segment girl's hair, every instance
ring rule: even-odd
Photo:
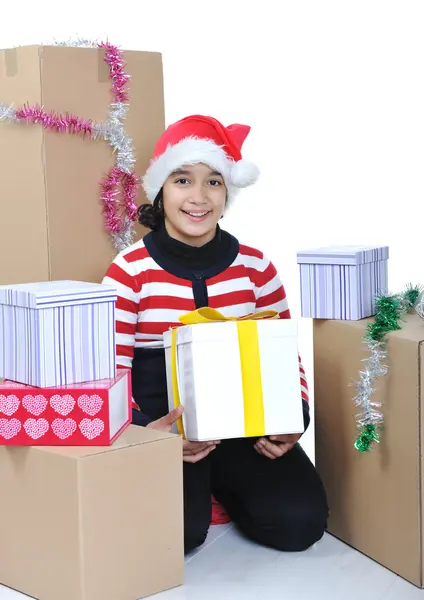
[[[141,205],[138,209],[138,222],[142,225],[156,232],[160,228],[164,221],[163,196],[162,189],[156,197],[152,204],[145,204]]]

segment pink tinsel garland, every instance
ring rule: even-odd
[[[112,91],[114,96],[115,102],[127,102],[129,98],[125,88],[130,78],[130,77],[125,71],[125,62],[122,54],[118,49],[118,48],[112,45],[107,42],[99,43],[99,47],[105,49],[105,61],[109,66],[112,83]]]
[[[92,120],[85,120],[79,117],[72,115],[62,115],[46,111],[37,105],[30,106],[25,105],[15,111],[15,115],[19,120],[34,124],[41,124],[45,129],[49,129],[59,133],[81,134],[85,137],[87,135],[92,136]]]
[[[119,214],[119,200],[120,188],[122,188],[122,193],[124,200],[124,206],[127,217],[132,222],[136,220],[137,214],[137,207],[135,200],[137,189],[138,181],[134,173],[126,173],[117,167],[113,167],[105,178],[102,183],[102,198],[104,205],[104,213],[106,217],[107,226],[109,233],[115,233],[120,231],[122,226],[122,215]]]

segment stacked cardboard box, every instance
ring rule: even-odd
[[[303,317],[313,317],[316,442],[316,465],[326,487],[330,507],[329,532],[419,587],[424,588],[423,467],[423,361],[424,323],[416,314],[408,314],[400,324],[400,330],[388,334],[388,374],[379,380],[373,400],[382,404],[384,427],[380,444],[376,444],[369,453],[361,454],[353,447],[357,434],[354,380],[358,381],[363,360],[368,356],[364,340],[367,327],[375,313],[375,295],[387,293],[387,248],[330,248],[299,252]]]
[[[131,426],[131,381],[129,369],[116,369],[115,346],[115,312],[116,290],[106,285],[69,282],[44,282],[0,287],[0,376],[4,378],[0,385],[0,484],[3,491],[0,501],[0,511],[8,517],[0,523],[0,537],[9,541],[0,548],[0,582],[41,600],[52,600],[58,597],[89,600],[120,598],[134,600],[182,583],[183,563],[182,450],[180,437]],[[140,550],[144,545],[148,559],[139,564]],[[161,520],[161,532],[153,524]]]
[[[8,541],[0,546],[0,583],[42,600],[135,600],[181,584],[184,570],[181,437],[131,425],[131,370],[116,368],[115,343],[115,290],[99,283],[116,251],[105,229],[98,185],[116,158],[108,144],[29,125],[0,122],[0,174],[4,193],[0,201],[5,227],[0,240],[0,251],[4,259],[0,266],[0,392],[0,514],[0,539]],[[39,105],[55,113],[79,115],[98,123],[105,121],[111,100],[109,75],[104,63],[105,49],[36,46],[0,51],[0,104]],[[164,129],[163,86],[161,55],[147,52],[124,52],[131,80],[130,107],[125,127],[134,144],[137,174],[144,172],[156,141]]]
[[[4,380],[0,385],[0,444],[19,445],[110,445],[131,422],[131,378],[129,369],[116,369],[115,334],[115,314],[116,290],[107,285],[65,281],[61,282],[44,282],[11,286],[0,286],[0,375]]]
[[[0,239],[0,284],[55,280],[76,280],[100,283],[116,251],[105,229],[100,196],[100,183],[114,164],[116,154],[107,142],[44,129],[40,124],[10,123],[0,120],[0,164],[2,229]],[[54,114],[69,114],[98,123],[106,123],[112,99],[111,83],[104,49],[60,46],[25,46],[0,51],[0,105],[10,105],[14,108],[37,105]],[[162,55],[154,52],[124,51],[125,70],[131,77],[128,87],[129,109],[124,121],[125,132],[131,141],[136,159],[135,170],[139,177],[146,171],[157,140],[165,128]],[[139,204],[145,200],[140,189]],[[139,235],[142,231],[137,225],[136,231]]]

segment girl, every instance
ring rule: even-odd
[[[181,120],[169,127],[158,141],[152,161],[143,180],[143,187],[150,203],[139,207],[139,222],[152,230],[141,240],[119,254],[109,268],[104,281],[118,288],[116,333],[118,365],[132,368],[134,406],[132,423],[169,431],[182,410],[168,412],[164,351],[162,345],[163,332],[170,327],[179,325],[178,316],[201,307],[211,306],[227,316],[241,317],[259,311],[270,309],[277,310],[281,318],[291,318],[284,288],[272,263],[259,251],[242,244],[218,225],[227,206],[232,203],[239,189],[255,182],[258,175],[256,167],[242,159],[241,148],[251,128],[243,125],[224,126],[214,118],[195,115]],[[259,439],[238,439],[203,443],[183,442],[185,552],[189,551],[204,543],[211,521],[212,494],[225,509],[236,524],[250,539],[267,546],[286,551],[302,551],[321,539],[326,527],[328,512],[325,491],[312,463],[298,444],[299,435],[283,435]],[[309,424],[308,389],[304,371],[299,361],[304,411],[305,431]]]

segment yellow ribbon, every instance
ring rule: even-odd
[[[239,341],[242,381],[244,405],[245,437],[259,437],[265,435],[265,425],[263,395],[261,375],[260,354],[257,325],[255,321],[265,319],[279,319],[277,311],[263,311],[239,318],[235,317],[226,317],[214,309],[206,307],[182,315],[178,320],[184,325],[193,325],[203,323],[213,323],[227,321],[236,321]],[[177,374],[177,328],[173,328],[171,334],[171,356],[172,384],[174,403],[176,409],[180,404]],[[185,438],[183,423],[180,418],[177,423],[178,432]]]
[[[171,331],[171,371],[173,396],[174,404],[174,408],[178,408],[180,404],[180,398],[177,374],[177,329],[173,328]],[[184,425],[183,427],[182,418],[180,417],[176,422],[178,433],[185,438]]]
[[[278,312],[271,310],[253,313],[244,317],[226,317],[216,310],[209,307],[205,307],[185,314],[180,317],[179,320],[183,325],[192,325],[202,323],[206,323],[228,321],[240,321],[270,319],[278,319],[279,317]]]

